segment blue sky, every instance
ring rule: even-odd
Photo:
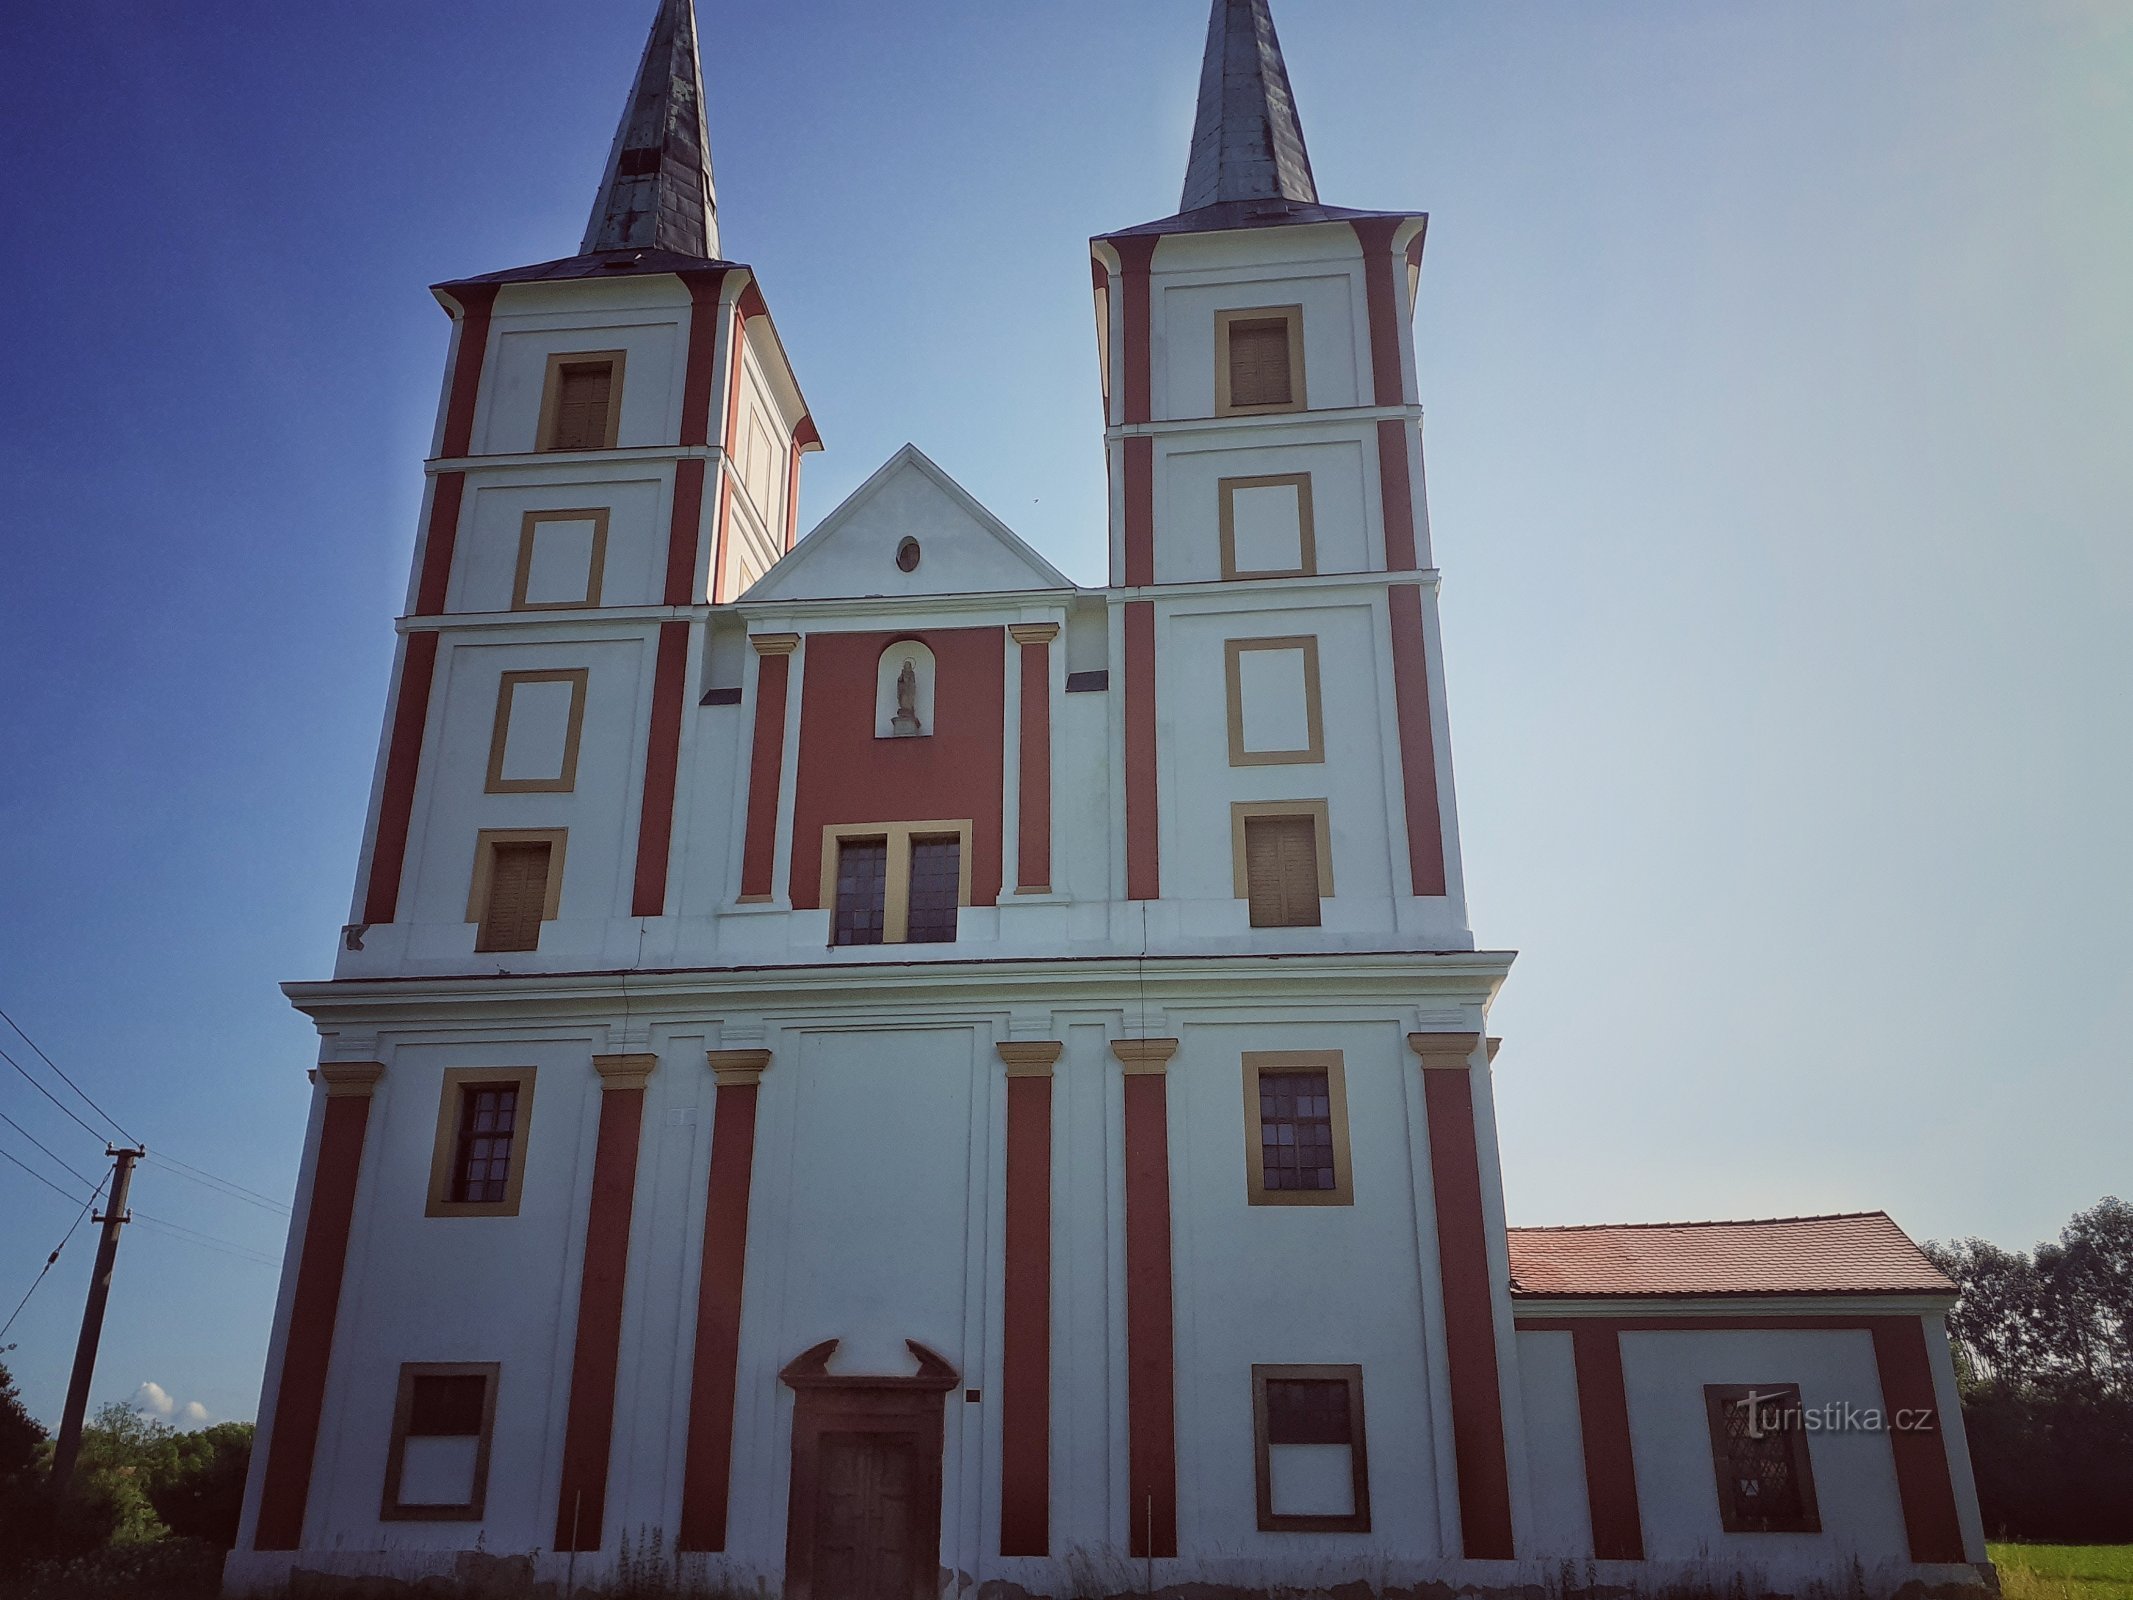
[[[1980,1234],[2020,1247],[2133,1177],[2133,852],[2127,848],[2133,565],[2133,10],[2111,0],[1813,0],[1712,6],[1706,0],[1277,0],[1320,189],[1330,202],[1432,212],[1418,331],[1468,879],[1477,934],[1523,954],[1497,1012],[1499,1112],[1513,1221],[1648,1219],[1885,1207],[1918,1236]],[[649,0],[364,0],[340,7],[116,1],[0,15],[0,112],[11,382],[0,389],[0,1004],[149,1147],[284,1200],[292,1186],[314,1043],[274,985],[323,974],[345,913],[448,326],[424,285],[574,250],[652,7]],[[1077,579],[1101,582],[1103,495],[1085,238],[1175,209],[1205,16],[1202,0],[700,3],[726,253],[757,266],[829,448],[810,462],[801,521],[811,525],[908,438]],[[127,1231],[95,1397],[125,1398],[144,1382],[217,1418],[253,1414],[276,1272],[148,1223]],[[33,1411],[57,1414],[89,1263],[84,1229],[5,1340]],[[282,1219],[149,1161],[135,1188],[139,1211],[254,1254],[279,1255]],[[0,1162],[0,1318],[76,1209]],[[0,1109],[85,1173],[101,1149],[0,1063]],[[0,1125],[0,1148],[73,1186],[17,1132]]]

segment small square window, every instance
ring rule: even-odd
[[[1353,1199],[1343,1061],[1339,1051],[1245,1051],[1243,1060],[1248,1202],[1254,1205],[1352,1205]]]
[[[1748,1386],[1706,1385],[1704,1389],[1722,1523],[1726,1532],[1820,1532],[1820,1524],[1800,1390],[1797,1384],[1764,1384]]]
[[[431,1217],[493,1217],[518,1215],[524,1178],[529,1122],[536,1075],[532,1067],[474,1067],[446,1069],[442,1084],[426,1214]]]
[[[538,449],[545,451],[584,451],[610,449],[616,446],[625,359],[623,351],[565,352],[550,357],[540,419]]]
[[[566,829],[540,830],[483,830],[478,834],[468,916],[477,926],[475,949],[479,954],[537,950],[541,925],[557,915]]]
[[[1370,1532],[1370,1524],[1361,1367],[1349,1365],[1254,1365],[1252,1369],[1258,1527],[1263,1532]]]
[[[381,1520],[479,1521],[483,1516],[499,1367],[495,1364],[409,1364],[401,1367],[381,1510]]]
[[[1303,322],[1301,305],[1217,311],[1216,343],[1217,355],[1216,394],[1218,417],[1305,409]]]
[[[836,945],[868,945],[884,943],[889,849],[887,840],[846,840],[839,845],[833,936]]]

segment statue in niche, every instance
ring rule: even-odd
[[[918,737],[924,732],[916,707],[918,684],[915,658],[906,657],[902,664],[896,683],[897,707],[891,722],[894,737]]]

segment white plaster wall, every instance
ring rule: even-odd
[[[611,320],[596,320],[589,307],[566,313],[497,315],[474,435],[478,455],[534,452],[549,356],[562,352],[622,350],[625,354],[621,408],[616,435],[617,448],[671,444],[678,438],[680,389],[685,343],[685,320],[670,310],[616,311]]]
[[[446,609],[457,612],[505,612],[511,609],[524,515],[530,511],[606,508],[610,511],[600,604],[610,607],[658,604],[663,596],[671,490],[671,468],[638,463],[608,468],[524,469],[501,481],[486,473],[472,477],[455,551],[455,569]]]
[[[1299,1565],[1373,1550],[1421,1557],[1441,1553],[1424,1301],[1409,1183],[1417,1130],[1405,1116],[1404,1078],[1416,1071],[1401,1028],[1390,1021],[1296,1020],[1294,1006],[1273,1004],[1246,1016],[1186,1022],[1168,1074],[1178,1361],[1177,1381],[1181,1542],[1195,1556],[1244,1556]],[[1250,1370],[1253,1363],[1357,1363],[1363,1368],[1372,1529],[1369,1534],[1262,1533],[1257,1530]],[[1353,1206],[1252,1206],[1247,1202],[1247,1139],[1258,1135],[1245,1113],[1242,1052],[1267,1049],[1337,1049],[1343,1051],[1355,1201]]]
[[[1591,1516],[1583,1461],[1583,1442],[1571,1333],[1550,1331],[1517,1333],[1516,1342],[1532,1512],[1529,1528],[1529,1549],[1538,1557],[1585,1558],[1592,1554]]]
[[[402,894],[402,922],[411,923],[409,953],[416,959],[450,959],[454,970],[528,967],[600,949],[613,919],[625,916],[634,872],[635,798],[641,779],[648,649],[643,639],[583,632],[582,625],[571,633],[542,629],[523,640],[489,643],[461,635],[440,652],[428,747]],[[589,668],[576,788],[568,793],[487,794],[485,787],[498,688],[503,671]],[[569,828],[558,917],[543,926],[540,952],[474,956],[474,925],[466,920],[477,836],[483,828]]]
[[[1220,580],[1220,479],[1310,473],[1318,573],[1355,573],[1381,567],[1382,541],[1377,532],[1375,456],[1359,436],[1329,437],[1324,430],[1255,428],[1196,432],[1162,438],[1156,452],[1159,514],[1155,532],[1156,577],[1162,583]]]
[[[1848,1403],[1863,1410],[1878,1410],[1882,1399],[1870,1332],[1862,1330],[1754,1330],[1698,1332],[1625,1332],[1621,1346],[1647,1559],[1658,1561],[1716,1556],[1755,1563],[1773,1572],[1810,1567],[1830,1569],[1855,1556],[1866,1562],[1909,1560],[1889,1436],[1882,1432],[1810,1432],[1808,1443],[1822,1530],[1815,1534],[1726,1534],[1721,1525],[1703,1390],[1705,1384],[1798,1384],[1806,1408]]]
[[[1167,899],[1191,901],[1192,926],[1203,932],[1252,936],[1264,948],[1281,948],[1275,941],[1320,940],[1326,933],[1392,928],[1393,841],[1387,809],[1380,711],[1384,654],[1366,597],[1321,590],[1274,596],[1224,590],[1158,607],[1158,802],[1163,818],[1162,888]],[[1325,750],[1324,762],[1231,767],[1229,761],[1225,642],[1230,638],[1317,637]],[[1234,801],[1327,800],[1334,893],[1322,903],[1322,930],[1250,929],[1247,903],[1236,895],[1230,806]]]
[[[478,1534],[492,1550],[546,1548],[554,1541],[553,1473],[559,1460],[587,1190],[600,1095],[588,1038],[528,1037],[477,1042],[408,1040],[381,1044],[386,1070],[371,1103],[360,1186],[322,1421],[323,1447],[315,1464],[304,1543],[321,1548],[439,1550],[471,1549]],[[482,1522],[381,1522],[379,1513],[399,1370],[404,1362],[496,1362],[501,1364],[485,1517]],[[522,1135],[525,1173],[518,1217],[430,1218],[424,1215],[445,1068],[535,1067],[535,1090]]]

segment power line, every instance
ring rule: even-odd
[[[174,1234],[186,1241],[267,1266],[280,1266],[279,1259],[256,1250],[175,1224],[135,1209],[130,1213],[133,1220],[143,1222]]]
[[[78,1097],[124,1137],[125,1142],[136,1145],[141,1144],[67,1075],[4,1009],[0,1009],[0,1021],[4,1021],[30,1048]]]
[[[0,1339],[5,1336],[58,1260],[64,1249],[94,1207],[108,1180],[108,1176],[97,1187],[61,1240],[52,1250],[43,1266],[5,1323],[0,1325]]]
[[[105,1137],[47,1089],[4,1049],[0,1047],[0,1057],[28,1082],[93,1138],[103,1141]]]
[[[238,1198],[286,1216],[291,1214],[290,1206],[252,1189],[165,1154],[155,1153],[149,1158],[170,1167],[175,1175],[229,1193],[231,1198]]]
[[[55,1163],[85,1184],[93,1181],[73,1167],[40,1141],[25,1128],[1,1111],[0,1120],[13,1128]]]
[[[0,1157],[5,1159],[36,1180],[60,1195],[71,1203],[78,1201],[80,1196],[63,1188],[5,1150],[0,1148]]]

